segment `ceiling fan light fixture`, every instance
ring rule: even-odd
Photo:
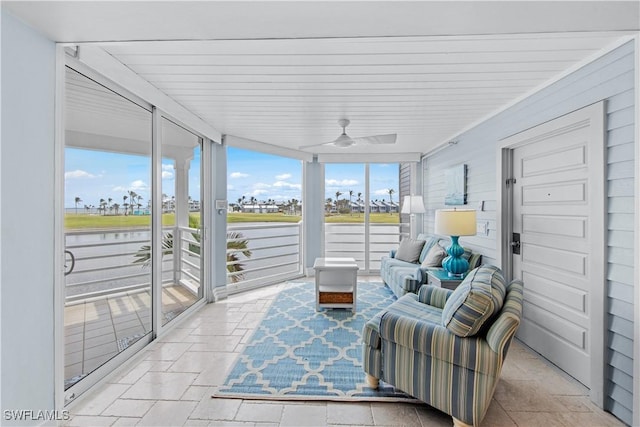
[[[342,133],[333,143],[334,145],[341,148],[345,148],[350,146],[354,144],[354,142],[346,133]]]

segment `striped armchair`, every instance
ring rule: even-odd
[[[510,343],[520,323],[522,313],[523,283],[515,279],[506,287],[501,271],[495,266],[481,266],[470,273],[455,291],[448,290],[428,285],[422,286],[417,294],[406,294],[366,323],[363,332],[363,364],[369,386],[376,389],[380,379],[452,416],[455,426],[478,426],[484,417],[492,399]]]

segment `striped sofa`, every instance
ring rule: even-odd
[[[432,270],[442,270],[442,267],[423,267],[421,264],[424,260],[428,252],[434,245],[438,244],[445,248],[448,246],[449,241],[440,237],[426,234],[419,234],[416,239],[425,241],[418,263],[412,263],[400,260],[395,258],[396,253],[395,249],[391,250],[389,255],[381,257],[380,275],[383,281],[394,293],[398,298],[408,293],[417,293],[420,286],[427,283],[427,271]],[[473,252],[469,249],[465,248],[465,252],[462,256],[469,262],[469,271],[479,266],[482,259],[481,255]]]
[[[455,426],[479,425],[487,411],[497,384],[509,345],[520,323],[522,313],[523,283],[517,279],[506,285],[501,270],[494,266],[484,265],[470,272],[458,288],[454,291],[427,285],[422,286],[417,294],[407,294],[396,301],[365,324],[363,332],[363,365],[370,387],[377,388],[379,379],[397,388],[452,416]]]

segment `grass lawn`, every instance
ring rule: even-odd
[[[125,228],[146,227],[150,226],[151,217],[142,215],[105,215],[65,214],[65,229],[70,230],[97,229],[110,229]],[[301,216],[297,215],[285,215],[281,213],[229,213],[227,216],[228,223],[257,222],[283,222],[296,223],[301,220]],[[364,223],[364,214],[338,215],[324,216],[327,223]],[[390,223],[395,224],[399,223],[399,214],[377,213],[370,213],[370,223]],[[163,214],[162,221],[164,226],[169,226],[175,224],[175,213]]]

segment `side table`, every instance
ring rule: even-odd
[[[456,289],[459,284],[463,281],[464,277],[461,278],[449,277],[447,272],[443,270],[433,270],[427,272],[427,284],[452,290]]]
[[[357,276],[358,266],[354,258],[317,258],[313,267],[315,271],[316,309],[325,308],[348,308],[355,313],[357,296]]]

